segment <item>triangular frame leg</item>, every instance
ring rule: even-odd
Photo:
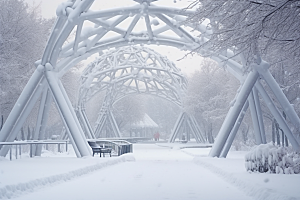
[[[64,124],[67,129],[68,131],[69,129],[69,137],[72,143],[72,145],[77,147],[81,157],[86,156],[91,156],[91,152],[88,146],[86,139],[80,126],[74,110],[70,104],[68,97],[65,97],[66,94],[62,91],[59,85],[59,81],[56,77],[55,73],[51,71],[45,71],[45,74],[50,88],[61,116],[64,120]]]
[[[252,70],[248,75],[244,83],[241,87],[239,92],[236,97],[234,105],[230,108],[228,113],[222,125],[217,137],[211,150],[209,154],[209,156],[214,157],[219,157],[223,149],[231,131],[234,126],[234,125],[237,120],[239,115],[247,100],[249,95],[251,92],[253,87],[259,76],[258,72],[256,70]]]

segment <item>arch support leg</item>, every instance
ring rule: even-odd
[[[296,151],[300,152],[300,146],[298,142],[291,131],[283,117],[278,110],[269,96],[264,89],[259,81],[258,81],[255,86],[257,89],[259,93],[260,93],[271,113],[274,117],[278,123],[279,125],[283,130],[287,137],[291,143],[293,147]]]
[[[200,128],[196,120],[192,116],[185,112],[182,112],[178,118],[174,126],[172,134],[168,142],[170,143],[175,141],[176,137],[177,137],[184,133],[186,134],[186,138],[189,142],[189,137],[191,133],[194,137],[197,143],[204,143],[205,141],[200,129]]]
[[[51,93],[47,87],[47,90],[45,90],[41,100],[38,117],[33,140],[40,140],[44,139],[45,131],[48,119],[48,114],[51,106],[52,98],[52,97]],[[37,146],[33,149],[33,154],[36,156],[41,156],[42,149],[42,145],[40,143],[39,145],[35,145]]]
[[[91,133],[86,121],[86,120],[83,115],[82,110],[79,110],[75,111],[78,118],[79,122],[82,126],[83,129],[84,127],[84,131],[89,139],[93,139],[95,138],[91,135],[93,134]]]
[[[24,108],[23,112],[21,112],[19,117],[14,124],[14,125],[9,133],[8,137],[6,139],[7,142],[13,142],[17,135],[21,129],[28,116],[35,105],[37,101],[41,95],[43,90],[46,83],[45,77],[44,79],[43,77],[39,85],[38,83],[35,89],[29,99],[28,102]],[[7,145],[6,145],[2,147],[0,151],[0,156],[6,156],[10,147]],[[18,106],[17,103],[16,106]]]
[[[175,142],[175,140],[179,133],[180,127],[181,127],[184,120],[183,121],[184,116],[184,112],[182,112],[177,119],[177,120],[175,124],[173,129],[172,134],[168,142],[170,143]]]
[[[69,130],[70,136],[72,136],[74,142],[72,142],[73,146],[76,146],[73,148],[78,148],[81,157],[86,156],[91,156],[91,153],[89,149],[88,150],[88,145],[86,139],[82,134],[82,130],[78,130],[82,128],[78,126],[78,120],[76,121],[77,118],[75,119],[66,99],[65,99],[64,95],[59,86],[58,81],[53,71],[46,71],[45,73],[54,98],[58,108],[60,111],[61,116],[64,120],[65,126]]]
[[[119,128],[116,122],[113,114],[111,110],[109,110],[109,117],[110,123],[112,127],[114,134],[115,137],[120,137],[121,135]]]
[[[37,140],[43,140],[45,135],[45,132],[49,115],[48,115],[51,105],[52,99],[52,95],[49,89],[47,88],[44,95],[47,97],[45,97],[45,101],[43,104],[44,106],[39,108],[42,116],[40,121],[36,122],[41,124],[40,125],[39,128],[37,123],[35,136],[35,138],[33,138]],[[41,156],[42,152],[42,145],[38,144],[40,145],[37,145],[34,154],[35,152],[35,156]],[[42,101],[41,104],[42,106]],[[43,99],[42,100],[43,102]],[[40,116],[40,113],[39,114]]]
[[[237,93],[236,99],[234,104],[230,109],[224,121],[220,130],[213,146],[209,154],[209,156],[213,157],[217,156],[218,157],[220,156],[221,152],[224,147],[227,140],[231,131],[232,130],[237,119],[253,87],[259,76],[257,71],[253,69],[248,75],[238,94]]]
[[[256,109],[258,121],[260,130],[262,143],[264,144],[268,143],[266,141],[265,129],[264,125],[262,112],[261,108],[261,104],[260,103],[257,89],[254,87],[252,92],[253,92],[254,101]]]
[[[86,110],[81,110],[82,114],[83,117],[89,130],[92,137],[93,138],[95,139],[96,138],[93,130],[90,124],[86,114],[85,111]]]
[[[25,108],[33,93],[41,79],[43,74],[37,70],[36,69],[26,85],[16,103],[10,113],[0,132],[0,142],[5,142],[10,134],[13,127],[20,116],[22,112]],[[1,150],[1,146],[0,144],[0,148]]]
[[[223,149],[220,157],[226,158],[227,155],[229,151],[234,139],[241,124],[243,120],[245,114],[249,106],[249,102],[247,101],[242,110],[240,113],[239,117],[232,130],[229,136]]]
[[[256,68],[259,73],[260,74],[271,89],[283,109],[290,120],[293,124],[297,131],[298,135],[297,136],[299,140],[300,136],[300,120],[297,114],[285,95],[284,94],[276,81],[268,69],[269,65],[265,65],[262,67],[257,67],[256,65]]]
[[[256,107],[253,94],[253,90],[248,97],[250,109],[251,115],[254,131],[255,140],[257,145],[262,144],[261,132],[260,130],[258,118],[257,113]]]

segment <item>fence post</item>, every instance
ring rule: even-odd
[[[23,145],[19,145],[19,154],[21,159],[21,153],[22,149],[21,146]]]
[[[33,154],[32,149],[32,144],[30,144],[30,155],[31,159],[33,157],[32,154],[33,156],[32,152]]]
[[[10,145],[10,162],[12,159],[12,145]]]
[[[16,153],[15,157],[16,155],[16,160],[17,158],[18,152],[18,148],[17,147],[19,146],[15,145],[16,150],[15,154]]]

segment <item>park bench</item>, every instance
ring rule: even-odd
[[[109,153],[111,158],[111,153],[112,149],[110,148],[99,147],[101,146],[99,145],[95,142],[91,141],[88,141],[89,146],[91,147],[93,152],[93,157],[95,153],[100,153],[100,158],[101,156],[101,152],[103,155],[103,157],[105,157],[105,153]]]

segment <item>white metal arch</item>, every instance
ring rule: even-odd
[[[204,42],[208,40],[206,37],[212,31],[206,30],[205,24],[195,27],[190,24],[186,24],[186,20],[188,15],[194,14],[194,11],[173,8],[159,7],[152,4],[152,0],[145,0],[137,1],[139,5],[123,8],[99,11],[93,11],[83,12],[78,16],[71,14],[80,9],[87,8],[92,4],[93,0],[87,0],[83,1],[75,1],[75,4],[69,3],[63,4],[57,8],[57,13],[59,17],[56,23],[54,30],[60,30],[53,33],[50,39],[57,40],[52,48],[57,49],[50,54],[50,62],[55,71],[59,72],[61,77],[70,68],[80,61],[94,54],[106,49],[136,44],[159,45],[173,46],[183,50],[192,50],[197,48]],[[242,59],[238,56],[231,58],[234,55],[232,51],[228,50],[224,55],[213,55],[212,59],[219,61],[229,60],[228,65],[236,71],[234,75],[238,76],[242,75],[243,67],[239,63]],[[201,32],[201,39],[193,36],[190,32],[183,27],[190,27]],[[65,42],[73,30],[75,38],[68,43]],[[52,46],[47,45],[42,61],[42,65],[48,52]],[[83,27],[86,21],[93,23],[94,27]],[[129,23],[127,29],[117,26],[123,23]],[[141,21],[145,23],[145,27],[140,27],[136,28],[137,24]],[[111,37],[104,37],[110,34],[118,35]]]
[[[78,62],[104,49],[135,44],[151,44],[173,46],[185,50],[193,50],[200,47],[201,54],[209,54],[211,58],[219,62],[225,61],[226,69],[241,80],[242,85],[236,97],[235,103],[230,109],[209,156],[226,156],[239,126],[238,121],[243,118],[243,111],[249,104],[255,131],[256,140],[258,144],[266,142],[264,132],[262,117],[258,93],[267,105],[293,146],[295,150],[300,151],[299,139],[300,127],[300,120],[293,108],[268,70],[269,64],[258,58],[257,63],[252,63],[250,67],[252,71],[244,73],[243,67],[245,63],[242,54],[234,56],[234,52],[228,49],[222,54],[214,54],[206,49],[201,48],[201,44],[208,40],[212,30],[207,30],[205,25],[194,26],[185,22],[187,16],[194,13],[194,11],[157,6],[153,4],[151,0],[138,0],[134,6],[100,11],[90,10],[94,0],[71,0],[60,5],[57,9],[57,19],[41,60],[36,62],[37,68],[19,98],[6,121],[0,133],[0,141],[13,141],[23,125],[27,117],[41,95],[42,97],[34,138],[42,138],[46,122],[47,110],[53,98],[57,106],[76,153],[78,157],[91,155],[89,147],[72,105],[59,78]],[[263,79],[271,89],[294,128],[293,133],[287,123],[260,83],[259,77]],[[200,37],[194,37],[185,26],[190,26],[201,33]],[[8,151],[8,146],[1,146],[0,156],[5,156]],[[139,29],[137,25],[141,21],[145,28]],[[127,20],[128,25],[125,29],[124,24]],[[109,36],[110,32],[116,36]]]
[[[128,47],[118,48],[102,55],[93,62],[89,64],[82,73],[81,78],[81,85],[79,91],[78,105],[80,105],[94,96],[98,92],[107,90],[110,86],[114,88],[111,94],[110,104],[122,98],[128,94],[139,93],[145,93],[155,95],[166,99],[182,107],[182,96],[187,86],[187,81],[179,69],[168,59],[149,48],[137,46],[130,46]]]
[[[184,113],[182,99],[185,94],[187,83],[186,79],[178,68],[170,60],[149,48],[138,46],[129,46],[112,50],[102,55],[86,67],[81,76],[81,84],[78,97],[77,115],[87,137],[96,138],[100,137],[119,137],[120,134],[111,111],[114,103],[128,95],[135,94],[148,94],[168,100],[173,103],[177,104]],[[86,116],[85,109],[86,102],[92,98],[96,94],[101,91],[106,91],[106,95],[99,114],[95,129],[93,131],[89,122]],[[173,127],[178,131],[173,133],[175,136],[183,130],[189,137],[191,133],[198,142],[205,142],[196,121],[186,113],[184,120],[189,120],[193,125],[192,127],[185,123],[179,124],[186,127]],[[109,127],[109,136],[106,131]]]

